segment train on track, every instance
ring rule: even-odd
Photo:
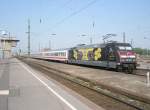
[[[86,45],[84,44],[78,45],[74,47],[65,49],[53,50],[45,52],[40,52],[39,54],[33,55],[32,56],[32,57],[41,59],[57,61],[63,62],[71,64],[78,64],[85,65],[102,67],[110,69],[109,68],[117,69],[115,70],[120,71],[124,71],[128,73],[133,73],[133,72],[136,68],[136,53],[132,50],[132,46],[128,43],[123,43],[113,42],[109,42],[111,43],[98,44]]]

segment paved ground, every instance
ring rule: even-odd
[[[142,61],[144,62],[138,62],[139,66],[136,68],[141,69],[150,69],[150,63],[149,63]]]
[[[0,60],[0,110],[7,110],[8,105],[7,101],[8,102],[7,98],[8,99],[9,82],[9,70],[6,68],[9,68],[9,65],[7,60],[3,61],[4,60]]]
[[[88,79],[94,82],[96,81],[96,82],[105,84],[122,90],[131,92],[135,94],[138,94],[145,97],[150,99],[150,87],[148,87],[146,81],[146,77],[138,76],[130,74],[121,73],[112,71],[108,71],[104,70],[96,69],[85,67],[78,66],[65,64],[59,63],[50,62],[42,61],[38,61],[43,64],[45,63],[45,65],[49,65],[49,67],[54,68],[58,70],[63,71],[69,74],[74,76],[83,78]]]
[[[82,97],[82,100],[74,96],[78,96],[73,91],[65,89],[65,91],[61,85],[53,80],[49,80],[42,76],[39,72],[32,69],[26,65],[15,59],[11,59],[8,64],[0,65],[1,70],[0,71],[0,81],[3,81],[3,82],[0,87],[6,89],[8,89],[8,84],[9,86],[10,91],[9,98],[7,95],[3,96],[0,97],[0,99],[2,99],[0,103],[0,110],[104,110],[86,99]],[[81,102],[83,99],[86,103]],[[5,80],[4,82],[4,77],[8,80]],[[8,77],[9,78],[9,82],[8,79]]]

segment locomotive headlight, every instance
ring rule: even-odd
[[[137,60],[134,58],[123,58],[122,57],[121,62],[135,62]]]
[[[131,60],[134,62],[137,60],[134,58]]]
[[[127,59],[121,58],[121,62],[125,62],[126,60]]]
[[[133,60],[130,58],[128,58],[127,61],[131,62]]]

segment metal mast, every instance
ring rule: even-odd
[[[123,34],[123,43],[126,43],[126,36],[124,31]]]
[[[27,31],[28,37],[28,56],[30,56],[30,19],[28,19],[28,33]]]

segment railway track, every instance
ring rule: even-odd
[[[148,69],[137,69],[135,73],[136,74],[132,74],[135,75],[142,76],[146,77],[147,72],[150,72],[150,70]]]
[[[87,98],[98,105],[103,107],[104,108],[108,110],[141,110],[145,109],[146,110],[145,107],[140,107],[135,105],[133,100],[129,100],[131,101],[131,103],[123,101],[124,100],[120,100],[115,97],[110,96],[107,92],[109,92],[110,91],[97,92],[97,91],[90,88],[85,85],[88,85],[88,82],[87,84],[81,81],[81,83],[77,82],[78,81],[73,81],[73,79],[70,80],[70,78],[64,74],[62,75],[59,74],[59,72],[52,69],[48,68],[45,66],[41,64],[37,63],[24,60],[23,61],[32,67],[40,71],[42,71],[42,73],[43,73],[48,77],[50,77],[63,84],[69,88],[70,88],[80,94]],[[85,84],[80,84],[83,83]],[[123,98],[125,98],[124,96]],[[148,108],[147,110],[149,110]]]
[[[150,72],[150,70],[148,69],[138,69],[134,71],[131,75],[143,76],[146,77],[146,73],[149,72]],[[81,66],[89,68],[100,69],[106,70],[109,71],[117,71],[114,69],[106,69],[101,67],[97,67],[85,65],[79,65]],[[120,73],[124,74],[128,74],[130,73],[122,72]],[[43,59],[36,58],[34,59],[41,60],[45,60]],[[65,64],[67,63],[60,62],[59,63]],[[50,60],[46,60],[44,61],[48,61]],[[55,62],[57,61],[53,61],[51,62]],[[76,65],[78,64],[74,64],[72,65]],[[71,65],[70,63],[69,65]]]
[[[139,69],[135,70],[132,74],[133,75],[142,76],[146,77],[146,73],[149,72],[150,72],[150,70],[148,69]],[[109,71],[117,71],[114,69],[107,69],[100,67],[92,66],[84,65],[80,65],[81,66],[89,68],[100,69],[106,70]],[[48,61],[50,60],[46,60],[37,58],[32,58],[34,59],[41,60]],[[130,73],[126,73],[125,71],[120,73],[124,74],[128,74]],[[65,64],[67,63],[60,62],[59,63]],[[78,65],[79,64],[72,64],[74,65]],[[53,62],[57,62],[55,61],[50,61]],[[70,63],[69,65],[71,65]]]

